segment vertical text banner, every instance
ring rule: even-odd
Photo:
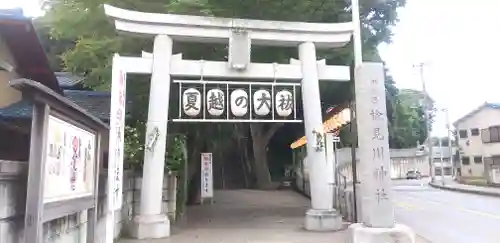
[[[392,202],[392,195],[390,171],[389,137],[386,105],[384,68],[382,63],[364,63],[356,69],[355,84],[356,110],[360,159],[362,210],[363,223],[367,226],[381,228],[389,228],[394,226],[394,214]]]
[[[124,157],[124,137],[125,115],[126,72],[122,68],[120,64],[120,58],[116,53],[113,59],[111,91],[110,123],[109,148],[108,171],[108,192],[112,198],[109,198],[111,203],[109,209],[117,210],[121,208],[122,204],[123,167]]]
[[[213,198],[213,166],[212,153],[202,153],[201,156],[201,197],[202,199],[207,198]]]

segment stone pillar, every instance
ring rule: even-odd
[[[388,125],[386,113],[386,102],[384,80],[384,68],[382,63],[364,63],[355,69],[355,93],[359,148],[360,154],[361,204],[363,208],[362,213],[362,223],[354,224],[349,227],[348,242],[353,243],[381,243],[390,242],[415,243],[415,235],[411,229],[403,225],[395,224],[390,172],[391,167],[388,138]]]
[[[309,42],[299,44],[299,58],[301,63],[303,79],[301,85],[302,90],[305,130],[307,142],[307,157],[310,170],[309,169],[310,191],[312,208],[306,212],[305,225],[306,230],[322,231],[339,230],[342,225],[342,221],[341,217],[333,208],[333,195],[328,182],[328,168],[325,153],[321,106],[315,44]]]
[[[146,141],[141,192],[141,202],[139,215],[134,218],[134,228],[131,232],[133,237],[140,239],[150,239],[161,238],[170,236],[170,223],[166,214],[162,214],[162,195],[164,175],[167,131],[169,101],[170,85],[170,62],[172,54],[172,47],[173,43],[171,37],[164,35],[158,35],[154,40],[152,73],[151,80],[148,113],[148,118],[146,130]]]

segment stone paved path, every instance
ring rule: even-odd
[[[345,243],[345,231],[323,233],[309,232],[302,229],[304,215],[310,204],[309,200],[301,195],[290,190],[272,191],[242,190],[215,191],[215,201],[213,205],[196,206],[188,208],[187,221],[180,227],[174,227],[171,238],[159,240],[138,241],[134,240],[121,240],[120,243],[136,243],[140,242],[155,243]]]

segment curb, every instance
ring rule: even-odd
[[[448,186],[444,186],[433,183],[430,182],[429,185],[430,186],[434,188],[446,190],[459,192],[464,193],[480,195],[494,197],[500,197],[500,193],[496,192],[492,192],[475,190],[471,190],[460,188],[452,187]]]

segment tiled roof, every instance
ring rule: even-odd
[[[31,101],[27,100],[22,100],[18,102],[17,102],[6,107],[0,109],[0,118],[7,119],[22,119],[31,118],[32,110],[32,105]]]
[[[64,90],[64,95],[69,99],[74,102],[78,105],[105,122],[109,122],[110,112],[110,93],[108,92],[89,91],[81,90]],[[4,108],[0,109],[0,118],[7,119],[22,119],[31,118],[32,110],[32,103],[27,100],[22,100]]]
[[[492,108],[500,108],[500,103],[487,103],[488,106]]]
[[[110,93],[108,92],[91,91],[75,90],[63,90],[66,97],[74,102],[78,105],[97,117],[104,121],[108,121],[110,116]]]
[[[59,85],[62,89],[70,88],[82,82],[84,78],[71,74],[73,73],[67,72],[55,72],[56,77],[58,81]]]

